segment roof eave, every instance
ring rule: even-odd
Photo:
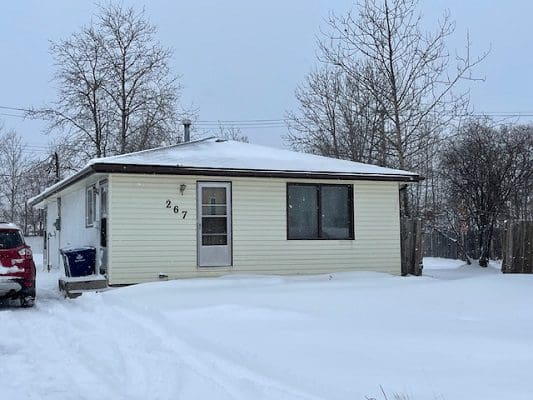
[[[401,182],[416,182],[425,179],[419,175],[385,174],[351,173],[339,173],[319,171],[296,171],[274,170],[243,169],[195,167],[134,164],[104,163],[96,163],[91,165],[94,171],[100,173],[134,173],[151,174],[174,175],[228,176],[231,177],[270,177],[293,178],[318,179],[355,180],[390,181]]]
[[[130,173],[172,175],[228,176],[229,177],[268,177],[291,178],[318,179],[347,180],[382,181],[405,182],[417,182],[425,179],[418,175],[384,174],[377,174],[337,173],[318,171],[295,171],[273,170],[202,168],[189,167],[135,164],[105,163],[100,163],[96,162],[87,166],[73,175],[52,186],[40,194],[28,200],[28,205],[34,207],[42,202],[47,198],[61,191],[65,188],[81,180],[94,173]]]
[[[27,202],[30,207],[34,207],[38,205],[42,202],[47,198],[61,191],[68,186],[69,186],[90,175],[94,172],[92,165],[88,165],[76,173],[69,177],[51,186],[37,196],[30,198]]]

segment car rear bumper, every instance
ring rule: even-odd
[[[9,298],[19,296],[23,293],[20,292],[24,289],[22,279],[9,279],[0,277],[0,299],[5,298]]]
[[[6,299],[20,297],[35,297],[36,290],[35,285],[35,280],[30,280],[18,278],[12,278],[0,277],[0,299]]]

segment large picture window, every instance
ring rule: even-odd
[[[287,231],[288,239],[345,239],[349,240],[354,238],[353,219],[353,185],[315,184],[288,183],[287,188]]]

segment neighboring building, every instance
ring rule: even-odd
[[[93,246],[97,248],[97,269],[105,273],[110,285],[135,283],[187,277],[216,276],[231,273],[276,274],[303,274],[353,270],[378,271],[397,274],[401,273],[399,205],[399,186],[421,179],[415,173],[244,143],[212,138],[193,142],[94,160],[76,174],[56,184],[29,201],[32,206],[45,209],[47,215],[46,264],[57,268],[61,262],[59,249],[66,246]]]

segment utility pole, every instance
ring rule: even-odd
[[[53,157],[54,157],[54,161],[55,179],[55,183],[59,182],[60,180],[60,172],[59,157],[57,151],[55,151]]]

